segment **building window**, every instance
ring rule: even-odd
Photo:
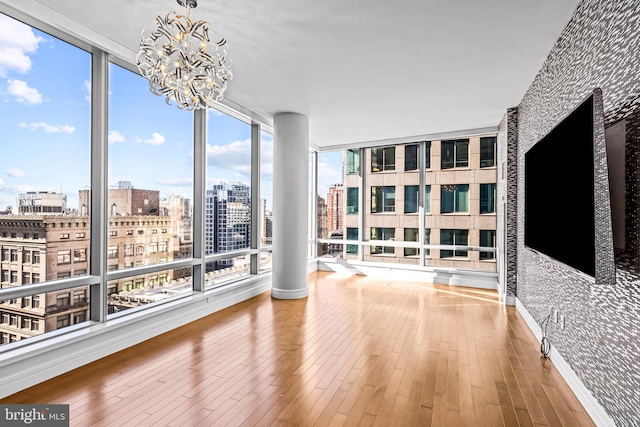
[[[132,236],[134,234],[133,231],[134,230],[127,230],[126,233],[127,236]]]
[[[9,282],[9,271],[7,270],[1,270],[1,281],[4,282]]]
[[[117,292],[117,284],[110,284],[109,286],[108,284],[107,295],[108,296],[118,293]]]
[[[34,295],[32,298],[32,307],[35,308],[39,308],[40,304],[39,305],[40,299],[41,298],[37,295]],[[34,278],[34,283],[36,283],[38,282],[35,282],[35,278],[36,274],[35,273],[33,274]]]
[[[431,238],[430,240],[431,233],[431,229],[427,228],[425,230],[425,237],[424,244],[427,245],[431,244]],[[425,256],[430,256],[430,249],[425,249]]]
[[[74,305],[76,304],[80,304],[86,302],[86,290],[80,290],[78,291],[74,291]]]
[[[9,259],[9,250],[7,249],[2,249],[1,254],[1,261],[8,261]]]
[[[144,246],[142,245],[137,245],[136,248],[136,255],[144,255]]]
[[[22,284],[25,285],[30,284],[31,282],[31,274],[28,272],[23,272],[22,277]]]
[[[76,238],[81,239],[81,238],[85,238],[86,234],[83,232],[79,233],[76,233]]]
[[[395,212],[395,186],[386,186],[382,187],[371,187],[372,191],[371,208],[371,213],[390,212]]]
[[[109,236],[113,237],[117,236],[117,231],[113,230],[112,230],[110,231],[109,232]]]
[[[31,262],[31,251],[25,250],[23,250],[22,257],[22,262],[25,264],[30,264]]]
[[[23,233],[23,239],[29,239],[30,236],[29,233]]]
[[[38,251],[33,251],[32,254],[32,263],[35,264],[39,264],[40,262],[40,252]]]
[[[108,249],[107,254],[109,259],[117,259],[118,257],[118,247],[116,246],[109,246]]]
[[[358,198],[359,189],[357,187],[353,188],[348,187],[347,190],[346,205],[347,203],[346,212],[348,214],[358,214],[359,211],[358,208],[359,203]]]
[[[61,234],[60,235],[60,240],[64,240],[69,239],[69,234],[67,233],[63,233]]]
[[[159,252],[164,253],[168,251],[168,242],[160,242],[159,245]]]
[[[495,213],[495,198],[496,184],[480,184],[480,214]]]
[[[371,240],[387,240],[391,241],[395,240],[395,228],[387,228],[371,227]],[[393,255],[395,252],[395,247],[379,246],[371,245],[371,254],[389,254]]]
[[[11,275],[10,279],[11,283],[18,283],[18,272],[16,271],[11,271]]]
[[[142,235],[144,234],[144,230],[140,229],[139,231],[138,229],[138,235]]]
[[[491,247],[495,248],[496,230],[480,230],[480,247]],[[479,260],[486,260],[495,259],[495,252],[479,251]]]
[[[356,240],[356,242],[359,238],[359,229],[356,227],[353,228],[349,227],[346,230],[346,240]],[[346,253],[349,254],[357,254],[358,252],[358,245],[348,244],[346,246]]]
[[[167,233],[167,229],[162,229],[161,232],[162,234],[166,234]]]
[[[127,244],[125,245],[124,246],[124,256],[133,256],[134,254],[134,245],[132,244]]]
[[[359,174],[360,151],[359,149],[348,149],[347,152],[347,174]]]
[[[17,233],[11,233],[11,238],[15,239],[16,237],[17,239]]]
[[[33,235],[33,239],[35,240],[39,239],[39,235],[38,233],[34,233]]]
[[[431,166],[431,141],[426,141],[425,148],[425,168],[430,170]]]
[[[18,253],[17,249],[11,249],[10,254],[10,261],[13,262],[18,262]]]
[[[70,293],[63,293],[65,294],[61,294],[57,295],[56,304],[58,308],[69,306],[71,304],[70,299]]]
[[[73,314],[74,318],[74,324],[78,324],[83,322],[86,320],[86,316],[84,311],[76,313]]]
[[[496,165],[496,137],[484,137],[480,139],[480,168],[492,167]]]
[[[9,314],[7,313],[2,313],[0,323],[7,324],[9,323]]]
[[[87,250],[85,249],[75,249],[74,252],[74,262],[85,262],[87,259]]]
[[[459,184],[455,185],[441,185],[441,213],[468,212],[469,194],[469,184]]]
[[[425,213],[430,213],[431,211],[431,185],[426,185],[425,188]]]
[[[31,319],[27,317],[23,317],[21,323],[21,328],[24,329],[29,329],[30,331],[31,325]]]
[[[455,229],[441,229],[440,238],[440,244],[445,245],[468,246],[468,238],[469,230]],[[440,258],[461,257],[468,257],[468,250],[456,250],[440,249]]]
[[[154,254],[158,252],[158,246],[157,242],[154,242],[149,244],[149,252],[150,254]]]
[[[58,265],[65,264],[70,264],[71,262],[71,250],[63,250],[57,252],[57,263]]]
[[[69,271],[66,271],[62,272],[58,272],[57,275],[57,279],[65,279],[71,277],[71,272]]]
[[[39,329],[39,321],[35,319],[34,318],[31,322],[31,330],[34,331],[38,331]]]
[[[468,151],[469,141],[468,139],[459,140],[442,141],[441,146],[441,169],[446,169],[458,167],[468,167],[469,165],[468,159],[469,159]]]
[[[395,170],[395,147],[387,147],[383,148],[371,148],[371,172],[391,171]]]
[[[70,325],[70,315],[66,314],[68,315],[60,316],[58,316],[56,320],[57,327],[58,329],[66,327]]]
[[[418,242],[418,228],[404,228],[404,242]],[[404,257],[413,256],[419,256],[419,248],[404,248]]]
[[[18,325],[18,319],[17,315],[11,315],[9,325],[12,326],[17,327]]]
[[[87,274],[87,270],[85,269],[74,269],[74,276],[86,275]]]
[[[156,229],[152,229],[152,233],[150,234],[157,234],[158,232],[158,230]]]
[[[418,213],[419,186],[415,185],[409,186],[404,186],[404,213]]]
[[[418,169],[418,154],[419,144],[413,144],[411,145],[405,145],[405,171],[412,171]]]

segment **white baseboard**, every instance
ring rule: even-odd
[[[579,378],[568,363],[564,359],[558,351],[552,345],[549,357],[552,361],[559,372],[565,380],[596,425],[600,427],[615,427],[615,423]],[[533,317],[527,310],[517,297],[515,299],[515,304],[518,311],[523,317],[531,330],[540,342],[542,339],[542,331],[540,326]]]
[[[265,274],[258,277],[248,279],[226,286],[149,308],[100,323],[62,333],[53,333],[34,338],[33,345],[26,340],[23,345],[0,354],[0,399],[104,357],[122,350],[258,295],[270,289],[271,285],[271,274]]]

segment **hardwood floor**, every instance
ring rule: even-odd
[[[0,403],[70,403],[71,426],[375,426],[594,426],[590,418],[550,361],[540,357],[539,344],[514,308],[501,305],[494,291],[407,282],[395,282],[360,276],[349,276],[318,271],[309,276],[309,299],[287,301],[271,299],[267,293],[3,399]]]

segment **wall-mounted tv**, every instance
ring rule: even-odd
[[[587,274],[595,277],[595,255],[594,146],[594,98],[590,96],[545,136],[534,145],[525,155],[525,245],[537,251]]]

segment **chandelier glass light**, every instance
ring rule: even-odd
[[[189,10],[197,6],[196,0],[177,0],[178,4],[186,8],[186,17],[172,12],[168,13],[164,18],[156,16],[157,28],[146,39],[142,32],[137,62],[138,68],[142,75],[148,79],[151,92],[159,96],[165,95],[167,105],[173,98],[180,109],[190,110],[207,108],[222,100],[229,80],[233,77],[231,69],[232,61],[227,58],[227,53],[224,47],[227,41],[223,39],[212,43],[209,37],[216,34],[209,31],[208,23],[204,21],[191,22]]]

